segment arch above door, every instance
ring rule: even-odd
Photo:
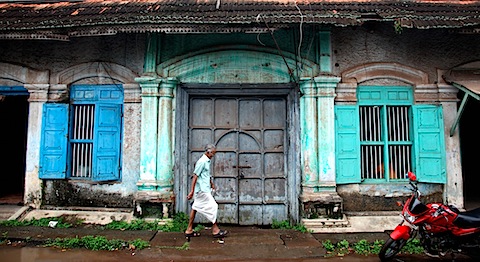
[[[381,78],[388,78],[398,80],[407,83],[411,85],[415,85],[428,84],[428,75],[424,72],[420,70],[407,66],[397,63],[387,63],[380,62],[376,63],[372,63],[360,65],[352,68],[342,73],[342,83],[359,83],[364,82],[370,80]]]
[[[280,55],[278,51],[274,49],[242,46],[232,46],[206,50],[200,53],[192,53],[188,55],[169,60],[159,65],[157,69],[158,73],[165,77],[175,77],[184,83],[230,83],[234,84],[245,83],[285,83],[292,82],[292,79],[303,77],[312,77],[318,75],[319,71],[319,66],[309,60],[303,60],[300,64],[295,60],[295,56],[289,53],[284,52]]]

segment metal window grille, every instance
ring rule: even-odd
[[[93,137],[94,121],[94,117],[95,105],[73,105],[73,114],[71,144],[71,153],[72,157],[71,172],[71,177],[82,178],[91,178],[92,170]]]
[[[406,174],[411,168],[411,156],[410,123],[409,110],[408,106],[362,106],[360,109],[360,128],[361,150],[361,170],[363,179],[385,179],[387,174],[389,179],[404,179]]]

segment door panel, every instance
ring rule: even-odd
[[[215,143],[217,147],[217,153],[212,162],[212,168],[217,190],[215,198],[219,204],[218,222],[246,225],[254,225],[271,224],[274,219],[278,221],[286,220],[288,216],[287,186],[285,162],[285,155],[286,101],[285,97],[269,98],[259,96],[251,97],[206,97],[194,96],[190,98],[189,127],[189,171],[193,173],[193,166],[203,152],[204,146],[209,143]],[[200,215],[199,222],[206,222]]]

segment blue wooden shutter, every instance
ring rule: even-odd
[[[43,113],[42,132],[40,146],[40,155],[39,178],[44,179],[61,179],[66,178],[67,161],[68,129],[68,104],[44,104],[43,109]]]
[[[335,106],[335,126],[336,136],[335,140],[336,150],[336,184],[361,183],[360,164],[360,152],[359,129],[359,114],[357,106]]]
[[[414,134],[415,140],[414,140],[416,167],[416,173],[417,177],[420,182],[439,183],[446,183],[445,143],[444,138],[443,114],[441,106],[427,105],[413,105]]]
[[[122,111],[122,106],[117,104],[97,104],[96,110],[94,145],[93,165],[94,169],[92,177],[92,180],[97,181],[101,181],[118,180],[120,177],[120,154],[121,136],[120,138]]]

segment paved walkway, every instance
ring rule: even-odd
[[[229,231],[229,236],[225,238],[223,243],[213,238],[208,228],[201,231],[201,236],[192,238],[188,243],[182,232],[162,232],[141,230],[137,231],[103,230],[97,227],[58,228],[28,226],[24,227],[0,227],[0,233],[11,241],[26,240],[32,245],[43,244],[49,239],[73,237],[94,236],[104,236],[108,239],[120,239],[128,241],[138,239],[150,242],[151,247],[137,252],[146,256],[156,257],[161,261],[212,261],[241,260],[245,261],[252,260],[274,260],[289,259],[299,261],[299,259],[318,259],[326,257],[326,252],[321,242],[326,240],[339,241],[345,239],[353,243],[361,239],[371,239],[386,238],[386,234],[372,234],[368,233],[364,235],[358,234],[319,234],[303,233],[293,230],[265,229],[254,227],[222,227]]]
[[[364,239],[371,241],[388,238],[385,233],[374,233],[370,232],[353,234],[325,233],[303,233],[293,230],[265,229],[247,226],[223,226],[222,228],[229,231],[229,235],[222,243],[212,237],[211,232],[208,228],[201,231],[201,236],[192,238],[188,243],[182,232],[132,231],[110,230],[103,230],[93,225],[104,225],[109,223],[113,220],[120,220],[129,221],[134,218],[131,213],[124,210],[111,210],[107,209],[89,210],[41,210],[18,206],[14,208],[0,205],[0,215],[4,209],[4,214],[10,214],[9,219],[21,218],[27,220],[34,218],[39,219],[45,217],[57,217],[63,215],[71,215],[83,220],[86,226],[68,229],[30,226],[26,227],[0,227],[0,233],[12,240],[27,240],[32,244],[43,244],[49,239],[88,236],[104,236],[108,239],[134,240],[139,239],[150,242],[151,247],[147,250],[143,250],[138,253],[147,254],[152,252],[152,256],[161,257],[168,261],[203,261],[242,260],[289,259],[316,259],[326,257],[326,252],[321,243],[327,239],[335,242],[345,239],[352,243]]]

